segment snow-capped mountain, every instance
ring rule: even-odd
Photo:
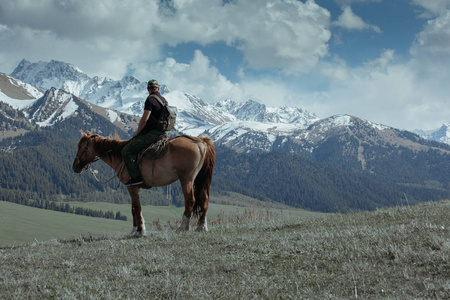
[[[266,107],[266,105],[250,100],[244,103],[237,103],[228,99],[214,104],[217,107],[228,111],[239,120],[248,121],[253,121],[267,123],[299,124],[308,125],[317,120],[318,119],[315,114],[308,112],[296,107]]]
[[[5,102],[17,109],[26,106],[29,102],[34,100],[40,97],[44,94],[43,91],[30,84],[24,82],[16,79],[7,75],[3,73],[0,73],[0,96],[3,102]]]
[[[435,150],[442,153],[450,154],[448,146],[440,148],[432,146],[429,141],[423,139],[412,133],[362,119],[354,116],[346,115],[336,115],[325,119],[317,121],[306,129],[298,132],[292,139],[291,147],[299,149],[308,150],[316,156],[320,155],[326,160],[334,155],[347,156],[353,156],[360,163],[363,170],[366,168],[369,161],[373,161],[380,151],[395,151],[402,148],[408,149],[414,152],[422,151]],[[292,146],[292,144],[302,145],[300,147]]]
[[[395,129],[351,116],[333,116],[320,121],[314,114],[295,107],[270,107],[252,100],[240,103],[228,99],[212,104],[208,104],[198,97],[182,91],[172,90],[162,84],[161,92],[171,105],[176,106],[179,112],[177,118],[176,128],[179,132],[197,136],[204,133],[212,137],[215,142],[226,145],[240,151],[270,151],[278,149],[295,152],[300,149],[312,152],[319,144],[328,139],[330,135],[343,134],[358,135],[354,128],[365,128],[362,134],[371,134],[379,140],[389,136],[398,143],[401,143],[391,136],[398,135]],[[111,115],[122,113],[130,114],[138,117],[142,114],[144,102],[147,96],[146,83],[128,75],[119,81],[100,77],[90,77],[75,66],[62,62],[57,61],[32,63],[23,59],[12,73],[10,79],[19,82],[16,78],[28,83],[27,89],[33,86],[54,94],[52,97],[61,103],[67,100],[58,97],[64,91],[108,110]],[[439,139],[440,142],[449,143],[449,127],[447,123],[439,131],[425,137],[431,139]],[[58,112],[52,112],[56,115],[46,115],[44,119],[40,119],[24,110],[35,123],[43,125],[50,124],[56,120]],[[22,108],[31,105],[21,101]],[[64,116],[63,111],[68,107],[60,111],[60,118]],[[35,98],[39,98],[39,93],[35,92]]]
[[[10,75],[10,76],[44,90],[47,90],[53,87],[64,90],[75,95],[80,95],[82,92],[85,86],[91,79],[82,71],[76,67],[69,64],[63,63],[53,60],[49,62],[42,62],[32,63],[24,59],[23,59]]]
[[[265,136],[267,146],[263,150],[270,150],[270,144],[279,135],[286,135],[295,130],[304,128],[318,120],[316,116],[299,108],[292,107],[272,108],[251,100],[244,103],[238,103],[228,100],[212,104],[205,103],[202,99],[182,91],[170,91],[166,86],[162,85],[161,92],[171,105],[176,106],[179,112],[176,129],[181,132],[193,135],[198,135],[205,132],[215,137],[231,136],[240,137],[240,135],[234,135],[236,126],[240,128],[238,132],[252,136]],[[45,90],[49,90],[54,87],[65,91],[99,106],[138,116],[142,114],[144,102],[147,96],[146,83],[142,83],[134,77],[127,76],[118,82],[107,78],[95,77],[91,78],[75,66],[62,62],[57,61],[32,63],[26,60],[22,60],[15,70],[11,73],[11,77],[16,78]]]
[[[27,118],[41,127],[44,127],[53,125],[57,122],[69,117],[78,111],[78,106],[74,100],[74,96],[62,90],[58,90],[55,88],[51,88],[40,98],[31,105],[22,110]]]
[[[413,133],[378,124],[349,115],[338,115],[319,120],[315,115],[296,108],[272,108],[251,100],[244,103],[236,103],[230,100],[209,104],[194,96],[184,92],[165,89],[164,94],[171,104],[177,106],[179,110],[177,125],[185,133],[195,135],[205,133],[211,137],[216,145],[224,145],[239,152],[252,152],[251,157],[257,160],[267,158],[266,152],[260,156],[257,153],[274,151],[273,155],[288,159],[303,156],[316,163],[349,172],[372,176],[378,180],[395,185],[403,192],[413,189],[425,199],[448,192],[450,146],[426,140]],[[105,135],[111,134],[117,130],[123,133],[132,133],[136,127],[140,115],[131,115],[93,104],[61,89],[55,88],[47,89],[44,94],[28,85],[8,76],[4,75],[0,82],[0,138],[20,135],[26,132],[33,132],[37,126],[56,126],[60,125],[63,133],[69,129],[86,129]],[[19,145],[15,139],[12,143],[6,143],[0,151],[11,152]],[[19,100],[11,96],[26,93],[25,99]],[[278,171],[276,160],[270,170]],[[342,178],[333,178],[340,186]],[[223,153],[224,148],[216,148]],[[40,95],[38,99],[29,99]],[[295,156],[287,155],[294,152]],[[96,93],[92,93],[93,100]]]
[[[0,72],[0,103],[2,106],[0,113],[0,128],[11,128],[18,134],[25,132],[16,129],[24,128],[29,129],[36,125],[40,127],[45,127],[52,126],[58,122],[76,115],[85,113],[89,110],[102,117],[121,129],[126,132],[133,132],[137,126],[138,118],[110,109],[101,107],[79,98],[61,89],[51,88],[44,93],[31,85],[18,80]],[[9,134],[13,136],[17,134]]]
[[[70,64],[53,60],[49,62],[42,62],[32,63],[24,59],[19,64],[10,75],[10,76],[30,84],[44,90],[48,90],[54,87],[65,91],[94,104],[107,108],[113,109],[131,114],[135,114],[139,113],[138,108],[135,104],[146,97],[146,83],[141,83],[135,77],[127,76],[119,81],[97,76],[91,78],[80,69]]]
[[[443,143],[449,144],[450,146],[450,122],[448,123],[444,123],[439,129],[435,130],[428,131],[418,130],[413,131],[420,136],[427,139],[437,141]]]

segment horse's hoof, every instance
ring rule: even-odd
[[[141,231],[143,232],[137,232],[138,236],[137,234],[136,237],[146,237],[147,235],[145,231]]]
[[[181,227],[177,229],[176,232],[179,233],[189,231],[189,228],[187,228]]]
[[[205,226],[198,226],[195,231],[198,232],[207,232],[208,230],[209,229]]]
[[[135,235],[137,231],[137,227],[133,227],[133,228],[129,235],[132,236],[134,236]]]
[[[147,235],[145,231],[141,232],[137,231],[132,231],[134,232],[131,232],[130,236],[133,237],[138,238],[142,237],[146,237]]]

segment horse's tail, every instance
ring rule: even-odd
[[[193,210],[194,216],[198,216],[198,215],[202,208],[207,208],[209,200],[209,196],[210,188],[212,182],[212,178],[215,162],[215,149],[213,143],[211,139],[207,137],[202,137],[201,140],[206,143],[206,147],[205,156],[202,168],[196,177],[194,181],[194,193],[195,201]]]

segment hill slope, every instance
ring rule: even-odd
[[[28,246],[0,249],[2,264],[0,271],[0,298],[10,299],[39,298],[88,298],[100,295],[106,299],[141,298],[175,299],[222,298],[232,299],[275,298],[314,299],[318,298],[409,299],[448,299],[450,292],[448,281],[450,277],[449,245],[450,225],[448,214],[450,201],[437,202],[408,207],[400,207],[348,215],[334,214],[323,218],[291,221],[273,220],[267,223],[243,222],[239,225],[227,224],[213,226],[208,233],[187,232],[179,235],[170,229],[150,233],[149,237],[142,239],[112,238],[92,239],[88,238],[44,243],[34,243]]]
[[[118,204],[103,202],[69,202],[72,207],[82,208],[105,212],[109,211],[118,212],[127,217],[127,221],[108,219],[54,211],[21,205],[0,200],[0,247],[9,247],[33,243],[37,241],[42,242],[58,239],[66,239],[87,236],[95,238],[107,236],[111,237],[124,236],[130,233],[133,225],[130,204]],[[210,203],[208,214],[208,222],[213,224],[226,217],[232,219],[246,211],[252,214],[265,216],[270,215],[291,219],[296,218],[313,218],[322,216],[322,214],[286,207],[271,207],[264,203],[260,203],[260,208],[250,201],[241,199],[234,205],[225,205]],[[170,223],[174,226],[179,226],[184,208],[171,206],[161,206],[143,205],[142,211],[147,227],[151,231]],[[13,221],[20,220],[20,222]]]
[[[406,201],[405,194],[410,203],[447,198],[450,194],[446,186],[440,186],[439,180],[429,188],[413,183],[399,186],[395,180],[391,183],[383,180],[390,177],[378,179],[371,178],[363,174],[352,173],[329,166],[320,165],[298,155],[280,152],[246,154],[236,152],[224,147],[217,146],[217,159],[212,188],[213,194],[236,192],[265,201],[272,201],[323,212],[369,209],[385,206],[397,205]],[[78,129],[87,129],[102,133],[118,132],[122,136],[127,136],[124,132],[105,118],[89,109],[87,105],[77,101],[78,109],[84,110],[84,114],[75,114],[48,127],[39,128],[18,138],[7,138],[0,141],[0,149],[4,149],[0,156],[0,199],[22,203],[28,199],[35,199],[89,201],[105,201],[117,203],[128,203],[129,197],[124,187],[116,188],[116,179],[107,185],[98,184],[89,174],[76,174],[70,169],[76,150],[76,145],[80,136]],[[167,200],[160,189],[154,189],[142,193],[142,202],[146,204],[183,205],[183,198],[178,184],[174,184],[172,199]],[[426,169],[413,173],[421,167],[419,161],[426,165],[426,160],[420,159],[416,163],[412,173],[403,176],[418,177],[419,182],[433,178],[425,173]],[[101,162],[97,162],[94,167],[100,171],[102,181],[114,176],[113,170]],[[445,156],[435,156],[442,159],[442,164],[435,164],[434,169],[443,169],[439,174],[444,181],[446,177],[448,161]],[[394,171],[400,173],[405,167],[400,164]]]
[[[239,105],[229,100],[212,106],[191,95],[178,91],[166,92],[181,101],[175,105],[181,107],[179,125],[188,132],[200,133],[208,126],[207,132],[214,139],[218,149],[217,166],[214,178],[213,193],[237,192],[266,201],[273,201],[320,211],[341,211],[367,209],[402,203],[408,198],[409,202],[436,200],[450,197],[450,146],[421,139],[417,135],[346,115],[317,120],[315,116],[299,109],[285,108],[272,109],[251,100]],[[62,90],[50,88],[37,100],[2,98],[6,103],[1,102],[3,110],[0,114],[0,127],[6,129],[0,133],[5,137],[21,136],[15,139],[5,139],[0,142],[0,151],[5,152],[0,158],[3,163],[0,167],[0,199],[7,199],[23,191],[33,193],[22,197],[67,197],[74,200],[82,200],[85,196],[122,203],[128,198],[124,189],[115,192],[112,185],[105,187],[85,177],[78,177],[70,171],[79,129],[89,130],[102,135],[109,135],[117,131],[124,139],[135,129],[138,118],[90,103]],[[35,79],[41,78],[47,84],[60,80],[67,83],[67,89],[78,86],[72,81],[83,77],[75,67],[52,61],[52,68],[40,66]],[[37,93],[31,86],[4,75],[1,88],[20,95],[31,90]],[[180,188],[175,184],[173,198],[168,201],[156,193],[144,200],[153,203],[183,205]],[[113,176],[111,170],[97,162],[104,180]],[[112,85],[120,90],[128,88],[118,83]],[[53,67],[52,80],[48,81],[47,74]],[[22,69],[30,67],[24,62]],[[139,84],[131,79],[130,84]]]
[[[31,243],[35,241],[46,241],[57,238],[63,239],[72,238],[80,236],[113,236],[124,235],[130,232],[131,227],[130,222],[120,221],[69,214],[41,209],[0,201],[0,247],[16,245],[21,245],[25,243]],[[15,221],[20,219],[20,222]]]

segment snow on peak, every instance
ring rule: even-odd
[[[28,117],[31,120],[41,127],[45,127],[53,125],[57,122],[65,119],[75,114],[78,109],[78,106],[74,100],[74,96],[62,90],[53,88],[46,92],[44,96],[39,99],[31,106],[25,109],[24,112]]]
[[[312,126],[320,126],[322,130],[327,130],[332,128],[347,127],[353,126],[358,124],[379,130],[384,130],[390,128],[390,127],[380,124],[365,120],[349,115],[344,114],[342,115],[335,115],[319,121],[315,123],[316,124]]]
[[[222,110],[226,110],[235,116],[237,119],[245,121],[254,121],[266,123],[277,123],[290,124],[294,123],[299,125],[301,127],[306,127],[315,121],[319,120],[315,114],[303,110],[297,107],[266,107],[265,105],[253,100],[249,100],[244,103],[237,103],[228,99],[215,103],[214,105]]]
[[[228,99],[214,103],[213,105],[221,109],[230,112],[228,113],[232,113],[238,106],[238,105],[235,101]]]
[[[426,139],[433,140],[438,142],[445,143],[450,145],[450,122],[446,123],[444,123],[439,129],[433,130],[424,131],[422,130],[415,130],[414,132],[420,136]]]
[[[47,90],[53,87],[60,88],[75,95],[79,95],[83,89],[84,84],[89,80],[89,77],[80,69],[70,64],[54,60],[47,62],[43,62],[31,63],[26,60],[22,60],[20,64],[15,69],[11,74],[11,76],[18,79],[33,85],[44,90]]]
[[[265,121],[266,110],[266,106],[265,105],[258,102],[251,100],[249,100],[236,109],[233,113],[237,118],[241,120],[254,121],[258,121],[262,122]]]

